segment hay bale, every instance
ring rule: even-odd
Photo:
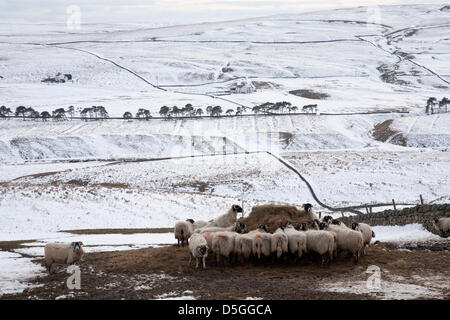
[[[239,219],[237,220],[246,224],[245,232],[255,230],[260,224],[266,224],[269,232],[273,232],[281,226],[285,226],[288,221],[295,225],[298,223],[306,223],[310,228],[313,221],[304,210],[297,209],[295,206],[288,205],[284,205],[266,204],[268,205],[257,206],[253,207],[251,212],[248,217]]]

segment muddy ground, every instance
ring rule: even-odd
[[[153,299],[166,296],[172,297],[189,296],[199,299],[243,299],[250,297],[269,299],[407,299],[450,299],[450,253],[448,246],[444,248],[431,244],[435,251],[423,247],[416,249],[397,248],[393,245],[377,243],[371,246],[356,265],[347,255],[341,255],[331,265],[320,266],[319,257],[308,257],[295,264],[290,260],[286,263],[282,261],[275,262],[267,261],[263,263],[251,262],[244,265],[224,266],[216,266],[213,256],[208,257],[206,269],[195,269],[194,265],[188,266],[188,249],[174,246],[133,250],[87,254],[79,265],[81,269],[81,290],[69,290],[66,285],[68,275],[63,266],[56,268],[56,274],[40,277],[30,283],[39,287],[31,288],[18,295],[4,295],[2,299]],[[364,285],[370,274],[365,272],[370,265],[377,265],[381,270],[382,290],[368,291]]]

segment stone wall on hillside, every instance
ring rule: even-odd
[[[426,229],[438,235],[438,232],[432,227],[432,222],[434,218],[446,217],[450,217],[450,203],[446,204],[435,204],[431,205],[427,204],[415,206],[416,207],[405,208],[401,210],[387,210],[380,212],[375,212],[371,214],[362,214],[346,217],[337,218],[350,227],[352,222],[361,222],[366,223],[372,226],[381,225],[404,225],[414,223],[421,223],[424,227]]]

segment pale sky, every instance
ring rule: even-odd
[[[255,17],[277,14],[302,12],[322,9],[373,5],[408,4],[428,3],[441,4],[444,0],[298,0],[281,0],[277,1],[271,0],[149,0],[145,1],[131,0],[0,0],[0,23],[18,22],[31,23],[55,22],[65,23],[67,18],[67,7],[74,5],[80,8],[82,23],[130,23],[163,25],[225,20]]]

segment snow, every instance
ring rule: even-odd
[[[87,252],[136,249],[175,243],[172,234],[137,234],[75,235],[63,230],[110,228],[171,228],[178,219],[208,220],[227,210],[231,204],[244,202],[245,215],[252,206],[271,202],[296,204],[314,201],[305,184],[291,171],[264,151],[270,151],[285,158],[306,178],[322,201],[333,206],[397,201],[418,204],[420,193],[428,204],[450,201],[450,195],[445,186],[450,184],[449,158],[450,114],[424,116],[425,101],[432,96],[440,99],[448,93],[450,72],[448,62],[450,21],[448,14],[439,10],[442,5],[400,5],[396,6],[377,6],[380,20],[368,24],[368,8],[362,7],[180,26],[160,27],[133,25],[88,24],[81,31],[67,32],[63,24],[16,25],[0,23],[0,103],[13,109],[19,105],[30,106],[39,111],[51,111],[58,107],[102,105],[115,117],[147,107],[155,117],[162,105],[182,107],[190,102],[195,108],[219,105],[225,110],[242,105],[250,107],[266,102],[287,101],[298,107],[317,103],[320,115],[301,115],[160,121],[85,121],[43,122],[15,120],[0,121],[0,241],[34,240],[12,253],[0,251],[0,284],[3,292],[18,292],[26,286],[26,280],[40,274],[43,268],[20,254],[41,257],[46,241],[83,241]],[[375,226],[376,239],[383,242],[424,241],[437,238],[417,224],[403,226]],[[392,119],[391,129],[405,136],[406,147],[376,141],[372,135],[374,125]],[[246,78],[258,88],[255,93],[218,96],[216,92],[227,91],[235,83]],[[392,279],[383,297],[396,298],[394,291],[423,290]],[[71,73],[74,80],[61,84],[43,84],[41,80],[58,72]],[[328,98],[314,99],[288,93],[299,89],[328,94]],[[159,298],[194,298],[192,293],[173,292]],[[395,81],[382,81],[379,68],[383,64]],[[329,113],[381,112],[395,113],[342,115],[323,115]],[[166,91],[155,88],[146,82],[165,86]],[[316,211],[328,212],[317,206]]]
[[[415,223],[413,224],[409,224],[402,226],[373,226],[372,228],[376,236],[371,241],[390,242],[406,242],[404,241],[416,242],[430,240],[438,240],[443,239],[438,236],[426,230],[421,224]]]
[[[42,266],[32,262],[32,259],[28,258],[23,258],[20,254],[2,251],[0,251],[0,292],[5,294],[19,293],[30,286],[25,281],[43,275],[45,270]]]

